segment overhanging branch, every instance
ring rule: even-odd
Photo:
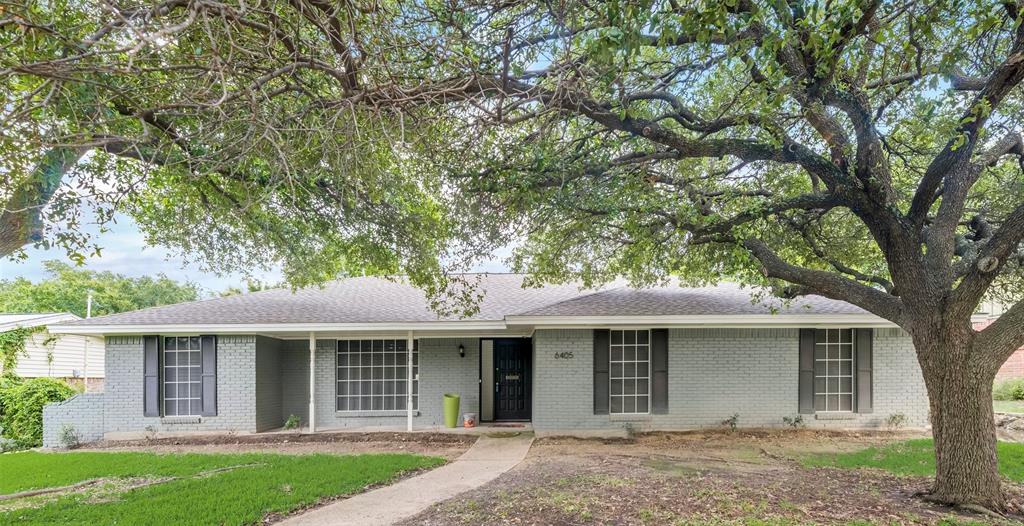
[[[805,268],[788,263],[783,260],[761,240],[753,238],[744,241],[743,245],[761,264],[766,275],[803,287],[809,292],[856,305],[876,315],[898,324],[902,322],[902,300],[879,290],[843,277],[831,272]]]

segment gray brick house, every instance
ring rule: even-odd
[[[787,306],[772,300],[752,301],[750,290],[727,284],[704,288],[681,288],[677,284],[641,290],[615,284],[598,290],[580,290],[575,284],[524,289],[521,274],[468,275],[482,296],[477,314],[467,317],[437,315],[422,292],[401,281],[367,277],[339,280],[320,288],[266,291],[75,321],[50,328],[54,332],[105,337],[106,390],[48,406],[44,412],[44,443],[54,447],[63,426],[72,425],[84,440],[208,432],[256,433],[279,429],[290,415],[297,415],[306,431],[349,429],[424,429],[442,427],[442,394],[459,393],[462,412],[477,412],[482,422],[527,421],[540,434],[605,434],[636,430],[673,430],[715,426],[736,413],[742,426],[779,426],[783,417],[802,415],[806,425],[849,428],[878,427],[892,414],[902,414],[911,427],[927,426],[928,403],[923,381],[909,336],[891,323],[851,305],[820,297],[806,297]]]

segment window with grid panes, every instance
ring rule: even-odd
[[[371,340],[338,340],[336,377],[337,383],[336,411],[406,411],[408,382],[407,371],[407,341],[403,339],[375,339]],[[412,352],[413,363],[412,380],[413,409],[418,409],[418,353],[414,345]]]
[[[852,329],[816,329],[815,334],[814,365],[814,389],[815,411],[826,412],[852,412],[854,400],[854,346]]]
[[[201,352],[200,339],[197,335],[188,337],[165,337],[163,355],[163,416],[197,416],[201,414],[202,407],[201,398]]]
[[[610,389],[610,414],[649,414],[650,396],[650,330],[611,330],[609,355],[610,363],[609,373]]]

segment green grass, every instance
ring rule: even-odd
[[[995,400],[993,403],[994,412],[1011,413],[1024,413],[1024,401],[1016,401],[1012,400],[1006,401]]]
[[[62,486],[95,478],[110,478],[123,484],[131,480],[179,477],[175,480],[119,492],[110,485],[91,486],[87,490],[43,500],[40,506],[17,509],[0,513],[0,524],[256,524],[268,513],[285,513],[316,502],[322,498],[359,492],[367,486],[388,482],[404,471],[439,466],[444,459],[404,454],[358,455],[353,456],[250,454],[218,455],[190,454],[164,455],[145,453],[49,453],[23,452],[0,456],[0,495],[31,489]],[[238,468],[217,472],[209,471],[233,466]],[[12,501],[0,502],[10,507]]]
[[[933,444],[931,439],[917,439],[892,444],[878,448],[874,447],[851,453],[827,454],[806,457],[801,461],[807,466],[821,466],[853,469],[858,468],[876,468],[902,475],[930,476],[935,474],[935,466]],[[1009,479],[1018,482],[1024,482],[1024,444],[1019,443],[999,442],[997,446],[1000,472]]]

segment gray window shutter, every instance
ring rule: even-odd
[[[799,334],[799,385],[798,389],[799,395],[798,411],[802,414],[814,414],[814,363],[815,329],[800,329]]]
[[[610,331],[606,329],[594,329],[593,334],[594,355],[593,372],[594,414],[609,414],[609,369]]]
[[[143,366],[144,376],[144,390],[143,394],[144,416],[151,417],[156,417],[160,416],[160,409],[159,340],[159,336],[143,336],[143,342],[144,362]]]
[[[856,361],[856,413],[873,413],[873,397],[872,393],[873,371],[873,329],[856,329],[855,333]]]
[[[201,358],[202,370],[201,377],[202,381],[201,386],[202,408],[200,415],[205,416],[216,416],[217,412],[216,379],[216,337],[208,335],[206,336],[201,336]]]
[[[652,378],[651,393],[652,397],[651,404],[651,413],[656,414],[668,414],[668,329],[652,329],[651,334],[651,364]]]

